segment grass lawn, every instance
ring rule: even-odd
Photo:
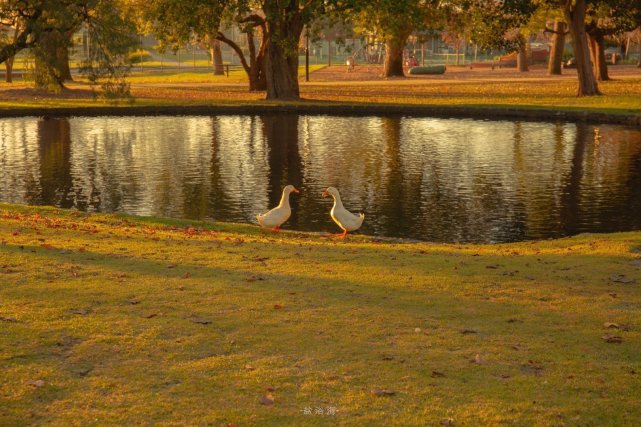
[[[599,83],[604,96],[576,98],[577,80],[573,70],[560,77],[547,77],[541,68],[524,75],[508,70],[490,71],[486,70],[470,71],[462,67],[442,76],[425,76],[386,80],[380,78],[380,70],[376,68],[368,69],[360,74],[347,73],[344,66],[327,67],[315,65],[311,67],[312,77],[309,83],[301,81],[301,101],[281,103],[264,101],[265,93],[248,92],[246,74],[237,69],[229,76],[215,76],[208,72],[190,72],[139,73],[135,71],[129,79],[136,106],[198,106],[221,105],[264,105],[277,104],[333,106],[340,105],[361,105],[451,107],[482,108],[491,118],[493,108],[539,109],[596,112],[641,116],[641,69],[628,66],[612,69],[613,80]],[[114,105],[101,100],[94,100],[87,84],[78,82],[69,84],[69,89],[55,95],[33,90],[24,83],[0,84],[0,109],[33,108],[61,108],[110,107]],[[299,75],[305,72],[301,66]],[[125,107],[129,105],[125,102],[120,105]]]
[[[341,240],[315,235],[286,232],[274,235],[249,225],[186,222],[0,205],[0,425],[48,424],[63,425],[326,425],[453,425],[503,424],[512,425],[637,425],[641,415],[641,255],[632,250],[641,246],[641,233],[580,236],[561,240],[485,246],[383,242],[357,235]]]

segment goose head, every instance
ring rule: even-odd
[[[333,196],[331,197],[337,198],[335,197],[340,197],[339,193],[337,189],[333,187],[328,187],[326,190],[321,193],[324,197]]]
[[[301,192],[292,185],[286,185],[288,186],[284,187],[283,192],[285,194],[289,194],[293,192],[295,193],[299,193]]]

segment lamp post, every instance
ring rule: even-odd
[[[305,40],[305,81],[309,83],[309,27],[306,27]]]

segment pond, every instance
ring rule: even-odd
[[[505,242],[566,236],[584,232],[641,230],[641,130],[624,126],[407,117],[358,117],[278,115],[234,116],[20,118],[0,119],[0,202],[47,205],[93,212],[125,212],[130,214],[255,223],[255,215],[277,204],[282,187],[290,182],[302,190],[300,195],[292,195],[293,215],[284,228],[309,231],[340,232],[328,216],[332,201],[322,198],[320,192],[329,185],[340,189],[346,208],[367,215],[361,233],[447,242]]]

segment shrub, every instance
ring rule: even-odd
[[[415,75],[419,75],[444,74],[446,70],[446,65],[434,65],[432,66],[420,66],[414,67],[409,70],[409,74]]]

